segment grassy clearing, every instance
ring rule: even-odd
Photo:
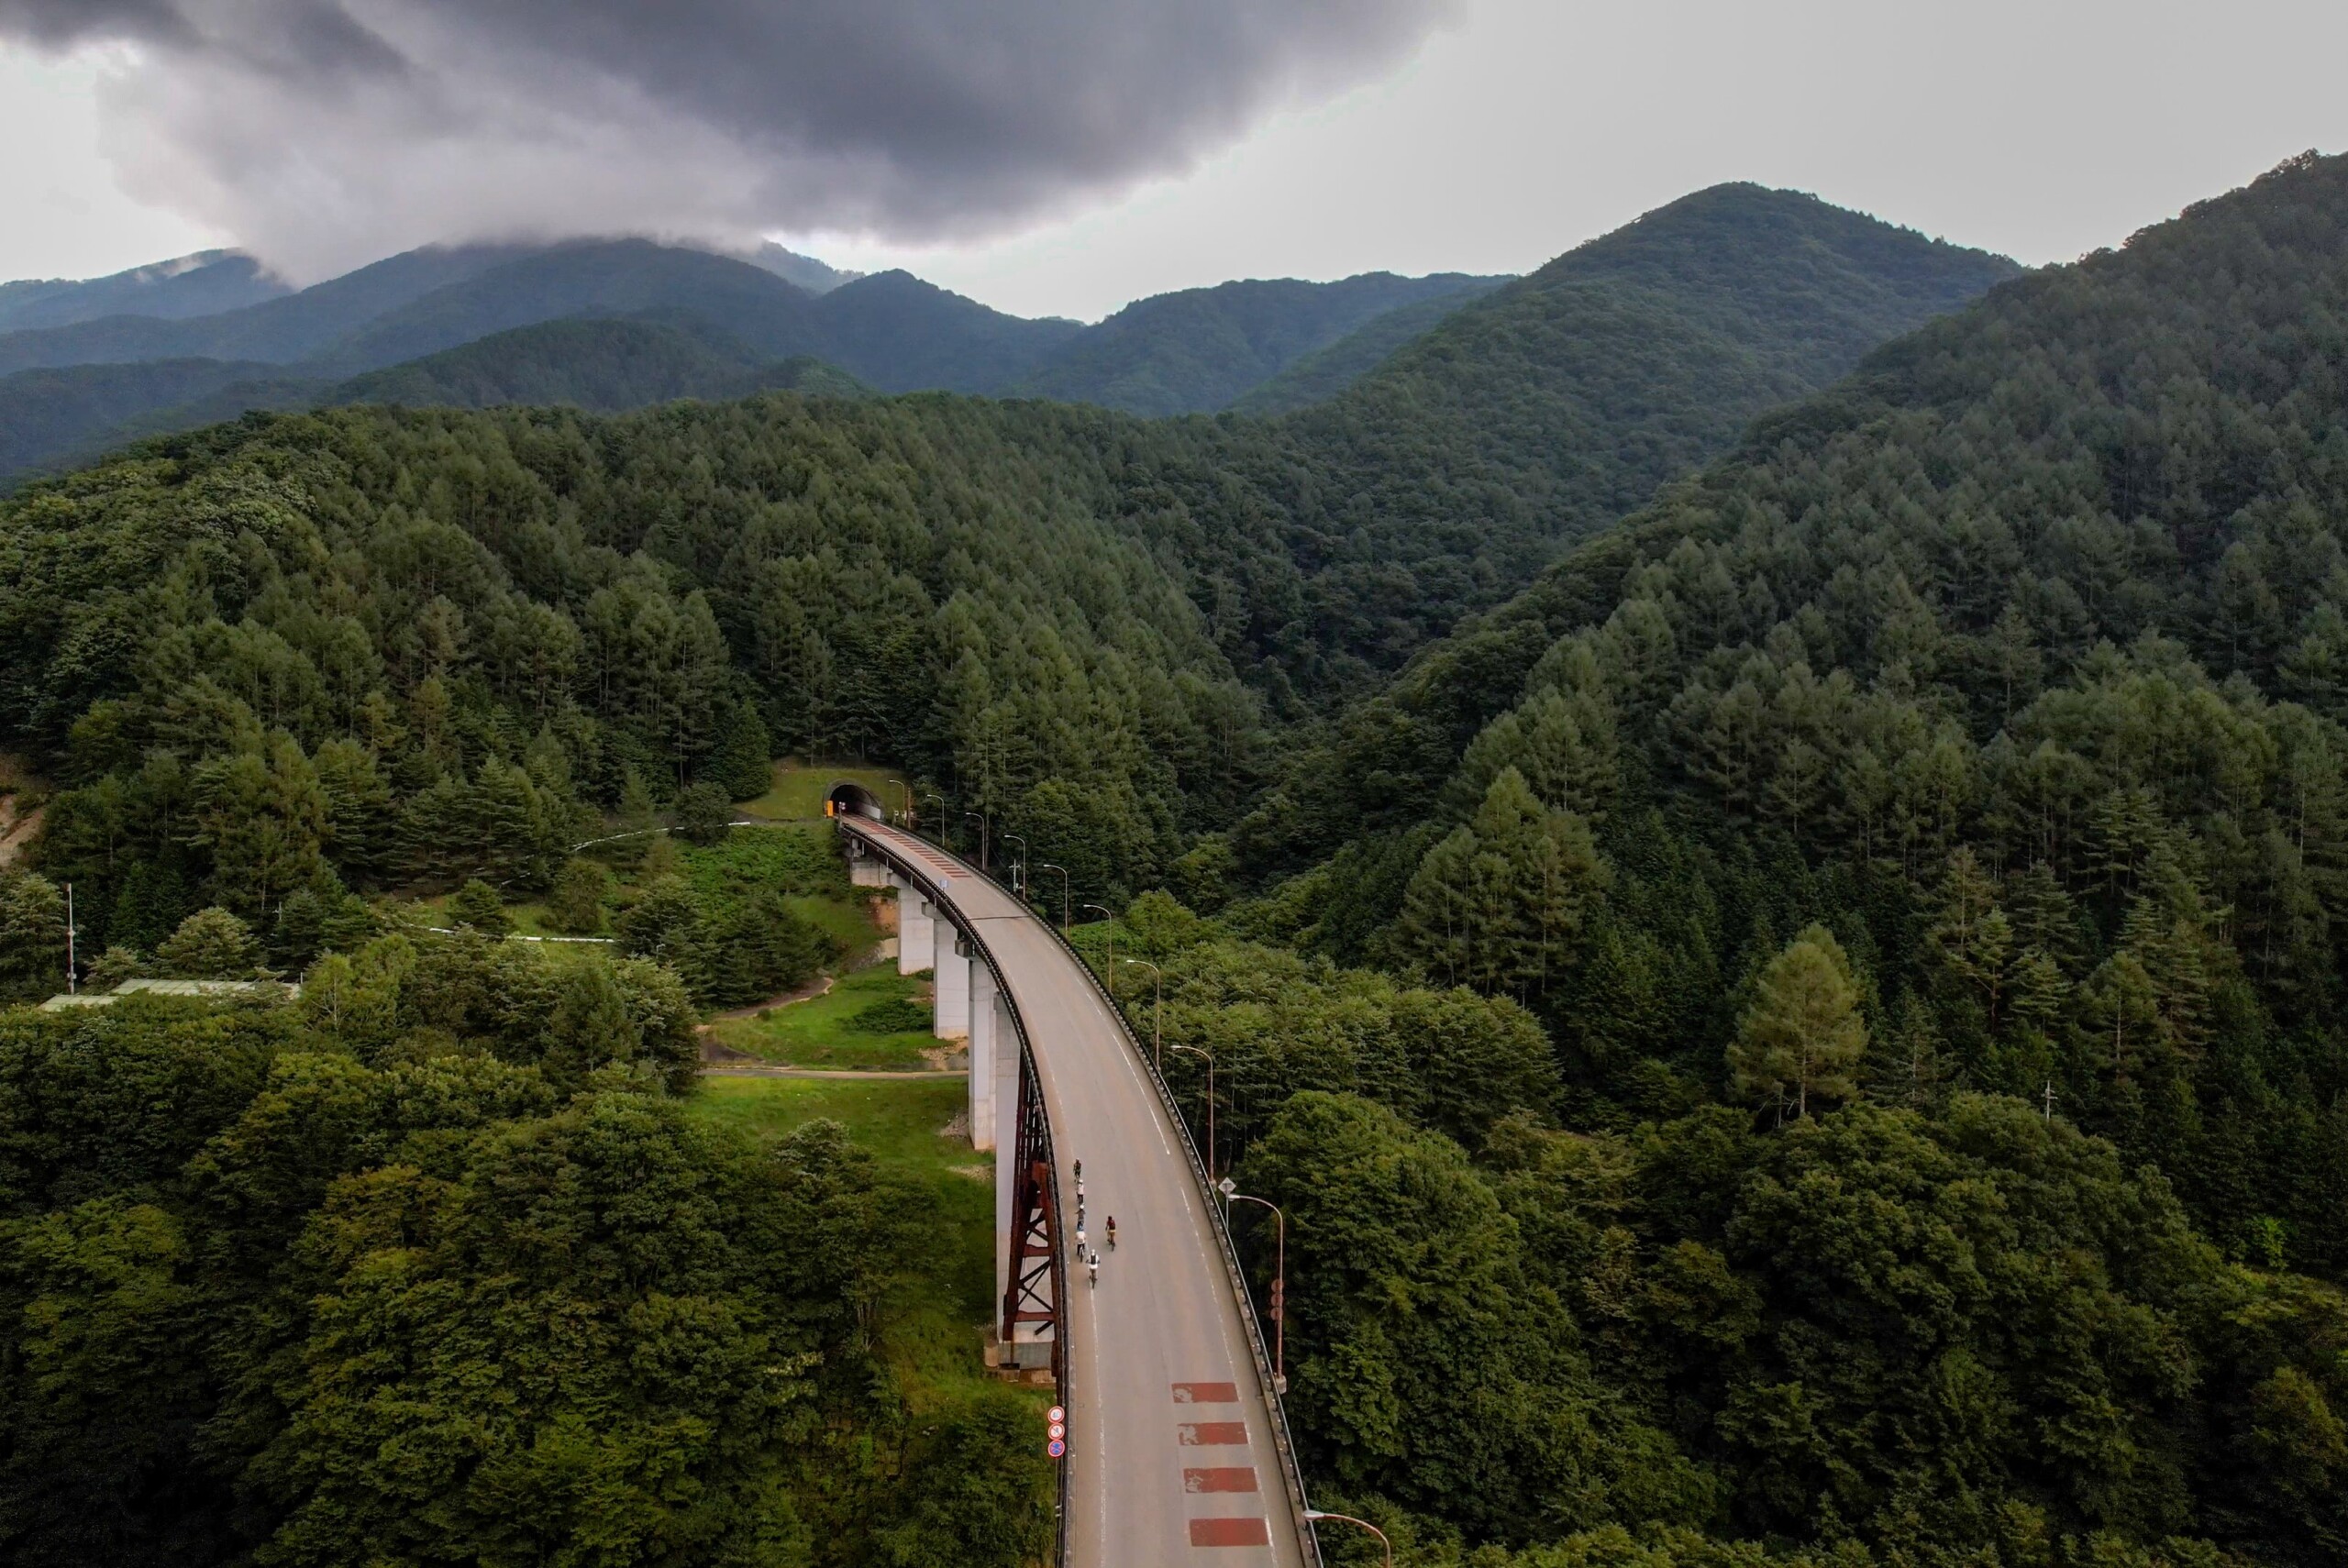
[[[873,793],[891,811],[902,806],[904,790],[894,781],[901,776],[888,769],[784,759],[774,764],[774,783],[765,794],[739,807],[745,815],[778,820],[823,819],[825,794],[837,782],[855,782]]]
[[[889,1000],[915,1000],[922,983],[917,978],[899,977],[892,964],[858,969],[841,977],[829,994],[773,1010],[770,1018],[747,1017],[720,1020],[713,1026],[719,1040],[728,1046],[776,1062],[793,1066],[877,1070],[919,1070],[928,1066],[919,1053],[938,1043],[927,1030],[877,1035],[849,1027],[849,1019],[866,1008]]]
[[[883,1353],[915,1408],[987,1378],[980,1358],[982,1327],[993,1315],[991,1155],[973,1151],[966,1136],[941,1133],[967,1107],[967,1088],[960,1082],[712,1077],[703,1080],[689,1112],[704,1123],[762,1138],[780,1137],[818,1117],[836,1120],[892,1173],[910,1184],[935,1240],[888,1303],[881,1330]]]

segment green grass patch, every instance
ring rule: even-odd
[[[872,792],[889,811],[898,810],[903,806],[904,791],[895,781],[901,776],[884,768],[802,763],[792,758],[774,763],[774,785],[763,795],[740,806],[743,814],[776,820],[824,819],[824,801],[829,790],[837,783],[853,782]]]
[[[725,900],[755,888],[775,888],[788,894],[813,893],[847,894],[850,885],[846,862],[836,849],[828,823],[818,823],[764,828],[735,828],[713,846],[682,846],[683,873],[697,899]]]
[[[967,1088],[961,1082],[707,1077],[696,1090],[688,1113],[706,1124],[760,1138],[778,1138],[819,1117],[837,1121],[893,1175],[911,1185],[931,1239],[887,1302],[880,1332],[883,1353],[915,1408],[988,1380],[980,1357],[983,1328],[994,1315],[992,1240],[993,1203],[991,1155],[974,1151],[965,1136],[942,1133],[967,1107]]]
[[[854,1024],[858,1014],[879,1004],[913,1002],[922,984],[917,977],[899,977],[893,965],[880,964],[843,975],[826,995],[774,1010],[766,1020],[752,1016],[719,1020],[713,1027],[721,1043],[768,1060],[794,1066],[872,1070],[921,1070],[930,1066],[919,1053],[937,1044],[927,1025],[903,1032],[875,1033]]]

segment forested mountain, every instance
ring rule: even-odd
[[[778,389],[836,396],[872,395],[874,389],[808,355],[765,361],[725,336],[690,318],[674,325],[659,320],[590,318],[559,320],[482,337],[448,350],[352,379],[323,392],[316,401],[322,406],[370,403],[476,408],[513,404],[574,407],[614,414],[681,399],[725,401]]]
[[[1425,333],[1464,304],[1488,291],[1479,289],[1441,295],[1414,304],[1398,306],[1374,316],[1343,337],[1306,354],[1230,403],[1234,412],[1260,415],[1280,414],[1329,400],[1363,377],[1403,346]]]
[[[1084,330],[1078,322],[1058,319],[1027,320],[1002,314],[897,270],[855,280],[825,295],[818,307],[823,356],[885,391],[939,390],[990,393],[1002,389]]]
[[[1329,1055],[1335,1005],[1290,982],[1279,1013],[1240,1020],[1224,1004],[1259,961],[1192,935],[1168,977],[1167,1016],[1214,1045],[1263,1142],[1239,1173],[1322,1241],[1305,1276],[1349,1280],[1290,1325],[1298,1388],[1330,1474],[1481,1538],[1512,1538],[1542,1496],[1578,1496],[1577,1518],[1669,1522],[1912,1562],[2220,1562],[2198,1536],[2256,1563],[2334,1561],[2348,1530],[2348,1043],[2339,1009],[2348,966],[2348,160],[2306,158],[2108,251],[2017,283],[1871,356],[1850,381],[1755,425],[1739,452],[1573,554],[1508,608],[1469,624],[1303,751],[1240,832],[1188,862],[1202,898],[1224,870],[1328,860],[1225,916],[1227,929],[1520,1002],[1554,1042],[1556,1084],[1483,1104],[1554,1117],[1574,1135],[1495,1129],[1473,1166],[1424,1126],[1478,1148],[1477,1119],[1436,1121]],[[1468,1452],[1440,1437],[1479,1422],[1383,1419],[1343,1368],[1382,1345],[1459,1342],[1411,1260],[1467,1254],[1497,1299],[1528,1302],[1478,1349],[1424,1366],[1398,1409],[1472,1388],[1516,1413]],[[1412,1118],[1301,1095],[1366,1091]],[[1657,1561],[1713,1562],[1690,1539]]]
[[[264,919],[294,886],[325,875],[362,889],[475,858],[529,886],[581,802],[615,806],[630,779],[664,796],[699,775],[738,730],[782,749],[888,756],[947,780],[973,806],[1053,822],[1069,863],[1098,879],[1146,886],[1193,834],[1236,811],[1257,775],[1255,712],[1191,603],[1133,522],[1103,524],[1098,477],[1075,462],[1110,415],[936,399],[863,403],[777,394],[738,404],[679,406],[610,422],[563,412],[341,412],[221,429],[40,488],[0,507],[0,731],[81,786],[52,819],[61,860],[87,870],[84,899],[140,932],[215,899]],[[206,778],[253,746],[360,814],[297,830],[289,859],[276,807],[253,800],[255,839],[190,841],[142,871],[102,845],[112,812],[167,834],[180,784],[150,786],[149,764]]]
[[[1504,281],[1444,273],[1407,280],[1390,273],[1368,273],[1323,285],[1292,280],[1239,282],[1155,296],[1127,306],[1062,347],[1048,361],[1008,388],[1012,394],[1090,403],[1149,416],[1213,412],[1224,408],[1316,349],[1327,347],[1369,320],[1411,305],[1435,307],[1423,322],[1440,319],[1442,304],[1456,304]]]
[[[0,379],[0,486],[16,475],[75,458],[94,460],[104,445],[121,445],[128,436],[116,434],[158,408],[176,410],[215,393],[276,375],[278,368],[261,363],[191,359],[24,370]]]
[[[744,259],[813,293],[821,294],[866,275],[860,272],[835,268],[818,259],[795,252],[769,240]]]
[[[1288,433],[1316,459],[1312,491],[1295,496],[1299,553],[1321,562],[1317,592],[1335,622],[1317,633],[1322,646],[1389,667],[1461,609],[1496,602],[1568,544],[1645,501],[1659,484],[1724,451],[1761,410],[1833,381],[1873,346],[1964,304],[2020,270],[2003,259],[1928,239],[1795,193],[1727,184],[1689,196],[1561,257],[1537,271],[1455,312],[1330,403],[1290,417]]]
[[[180,319],[236,310],[283,295],[292,290],[249,255],[215,249],[96,279],[80,281],[50,280],[0,282],[0,332],[67,326],[120,315]]]
[[[366,324],[456,282],[489,270],[521,252],[499,247],[476,246],[415,249],[294,293],[235,310],[178,321],[145,315],[116,315],[58,327],[0,332],[0,374],[24,369],[194,358],[291,363],[323,352]]]

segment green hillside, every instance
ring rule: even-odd
[[[128,314],[60,326],[0,332],[0,375],[25,369],[195,358],[291,363],[326,351],[366,324],[453,283],[482,273],[526,252],[523,247],[428,247],[402,254],[297,293],[234,310],[182,320]]]
[[[1319,460],[1313,492],[1297,511],[1323,561],[1321,597],[1335,618],[1319,640],[1390,668],[1456,610],[1496,602],[1568,543],[1604,527],[1669,480],[1725,451],[1762,410],[1832,382],[1876,345],[1963,304],[2021,270],[2003,259],[1936,242],[1797,193],[1730,184],[1682,198],[1454,313],[1329,403],[1290,416],[1288,433]]]
[[[1032,320],[1010,316],[896,270],[854,280],[825,293],[815,305],[823,356],[887,392],[936,389],[969,392],[994,392],[1016,379],[1081,329],[1075,322],[1054,319]]]
[[[1222,410],[1307,355],[1332,344],[1374,316],[1408,305],[1443,300],[1457,303],[1501,282],[1446,273],[1412,279],[1374,272],[1324,284],[1291,280],[1233,282],[1211,288],[1178,292],[1136,302],[1072,340],[1008,390],[1013,394],[1089,403],[1150,416]]]
[[[809,356],[764,363],[713,329],[648,321],[590,319],[558,321],[492,335],[443,352],[351,379],[324,392],[317,401],[321,406],[371,403],[478,408],[509,404],[563,405],[612,414],[686,398],[718,402],[777,389],[835,396],[869,395],[871,388]]]
[[[216,249],[92,280],[31,280],[0,282],[0,333],[33,328],[64,326],[111,316],[130,315],[178,319],[218,314],[266,302],[293,291],[249,255]]]
[[[1232,411],[1257,415],[1279,414],[1327,401],[1366,375],[1402,346],[1419,337],[1485,289],[1472,289],[1395,307],[1372,317],[1340,338],[1303,355],[1230,403]]]

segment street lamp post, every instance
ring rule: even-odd
[[[945,797],[940,792],[934,790],[925,790],[919,793],[922,800],[935,800],[939,807],[940,828],[938,836],[941,845],[944,841],[944,823],[947,818],[947,809]],[[918,832],[917,824],[914,831]]]
[[[1305,1518],[1314,1524],[1324,1521],[1334,1521],[1352,1524],[1368,1531],[1379,1539],[1384,1551],[1387,1568],[1392,1568],[1393,1559],[1390,1542],[1381,1529],[1366,1520],[1341,1514],[1308,1508],[1304,1512]]]
[[[1154,1055],[1157,1071],[1162,1079],[1163,1074],[1162,1009],[1162,971],[1152,962],[1128,958],[1123,961],[1129,965],[1150,968],[1156,979],[1156,994],[1154,1010],[1153,1032]]]
[[[1062,930],[1065,936],[1069,928],[1069,874],[1065,867],[1050,863],[1038,863],[1038,869],[1058,872],[1063,879],[1063,911]]]
[[[1271,1296],[1271,1315],[1275,1324],[1276,1339],[1274,1386],[1276,1392],[1284,1395],[1287,1387],[1284,1371],[1285,1267],[1285,1216],[1279,1207],[1264,1198],[1235,1191],[1225,1193],[1227,1202],[1246,1201],[1265,1207],[1274,1214],[1277,1222],[1276,1275]]]
[[[982,872],[986,870],[988,866],[989,833],[989,823],[985,813],[979,812],[966,811],[963,814],[966,820],[974,820],[980,823],[978,841],[980,867]]]
[[[903,805],[903,818],[909,825],[913,818],[913,793],[908,784],[903,779],[889,777],[885,782],[895,784],[900,790]]]
[[[1024,875],[1027,844],[1024,835],[1007,833],[1000,835],[1005,842],[1016,842],[1020,847],[1013,867],[1013,889],[1015,896],[1024,898]]]
[[[1115,916],[1111,910],[1097,904],[1088,903],[1081,906],[1089,911],[1097,911],[1102,913],[1108,925],[1106,958],[1108,974],[1113,987],[1113,970],[1116,960],[1113,950],[1113,931]]]
[[[1215,1094],[1214,1090],[1215,1059],[1211,1052],[1195,1046],[1178,1044],[1170,1048],[1177,1054],[1186,1053],[1200,1055],[1207,1062],[1207,1107],[1208,1142],[1206,1163],[1209,1180],[1213,1181],[1215,1175],[1216,1141],[1215,1136]]]

